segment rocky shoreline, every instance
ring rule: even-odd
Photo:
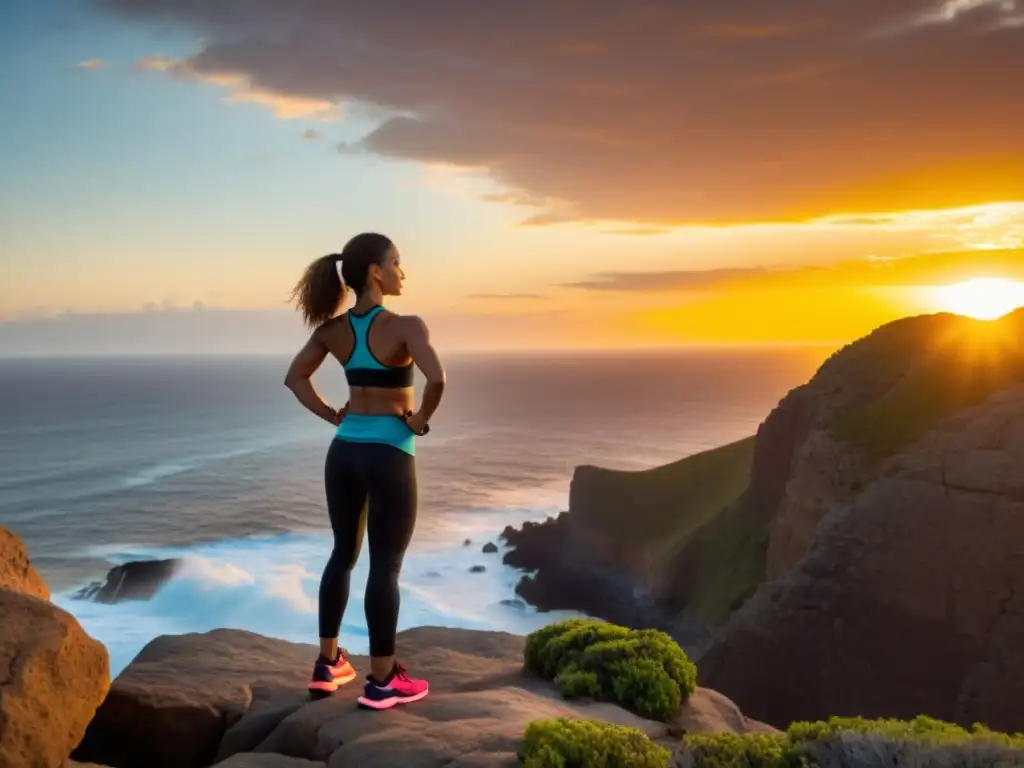
[[[567,557],[570,529],[570,513],[566,511],[540,522],[527,522],[520,528],[506,527],[499,537],[509,547],[501,559],[504,564],[525,572],[515,587],[516,595],[540,611],[574,610],[620,625],[633,628],[652,628],[667,632],[692,656],[699,654],[709,641],[711,635],[699,622],[688,621],[669,605],[660,602],[628,573],[617,573],[601,566]]]
[[[678,751],[682,733],[772,733],[772,727],[747,719],[733,703],[716,692],[697,688],[671,720],[648,721],[612,703],[565,699],[557,686],[524,668],[524,637],[504,633],[434,627],[418,628],[399,633],[398,651],[411,670],[429,670],[432,695],[408,709],[379,713],[359,709],[354,702],[361,687],[356,680],[328,699],[312,701],[304,687],[318,648],[229,629],[154,638],[112,683],[105,648],[86,634],[71,615],[49,602],[49,593],[18,538],[0,526],[0,669],[9,670],[0,679],[0,765],[4,768],[63,768],[67,766],[123,768],[339,768],[346,766],[520,766],[519,754],[526,725],[539,719],[574,718],[632,727],[654,742]],[[357,670],[368,670],[368,658],[352,656]]]

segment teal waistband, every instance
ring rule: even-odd
[[[415,434],[400,417],[389,415],[349,414],[343,419],[336,432],[336,437],[351,442],[381,443],[390,445],[411,455],[415,455]]]

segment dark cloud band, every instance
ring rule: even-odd
[[[204,40],[203,47],[177,71],[225,83],[244,82],[258,100],[287,118],[326,103],[354,102],[377,105],[386,118],[353,149],[391,157],[485,167],[518,198],[538,204],[533,223],[577,218],[629,220],[651,225],[802,219],[829,214],[948,207],[1024,198],[1024,8],[1014,0],[773,0],[704,0],[692,3],[558,0],[482,3],[475,0],[379,0],[374,2],[299,0],[93,0],[118,13],[152,21],[184,24]]]

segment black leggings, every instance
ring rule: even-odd
[[[404,556],[415,526],[417,506],[417,487],[414,457],[392,446],[381,443],[360,443],[334,439],[328,451],[325,464],[325,480],[327,505],[334,538],[334,548],[323,573],[319,594],[319,634],[321,638],[338,638],[343,615],[349,596],[350,576],[361,549],[364,530],[368,530],[370,565],[365,595],[365,608],[371,657],[394,656],[399,602],[398,580]]]

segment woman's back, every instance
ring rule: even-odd
[[[402,415],[412,410],[414,405],[413,374],[413,362],[404,340],[402,317],[378,305],[364,311],[353,308],[323,325],[318,332],[321,336],[321,342],[345,370],[350,389],[348,411],[352,413]]]

